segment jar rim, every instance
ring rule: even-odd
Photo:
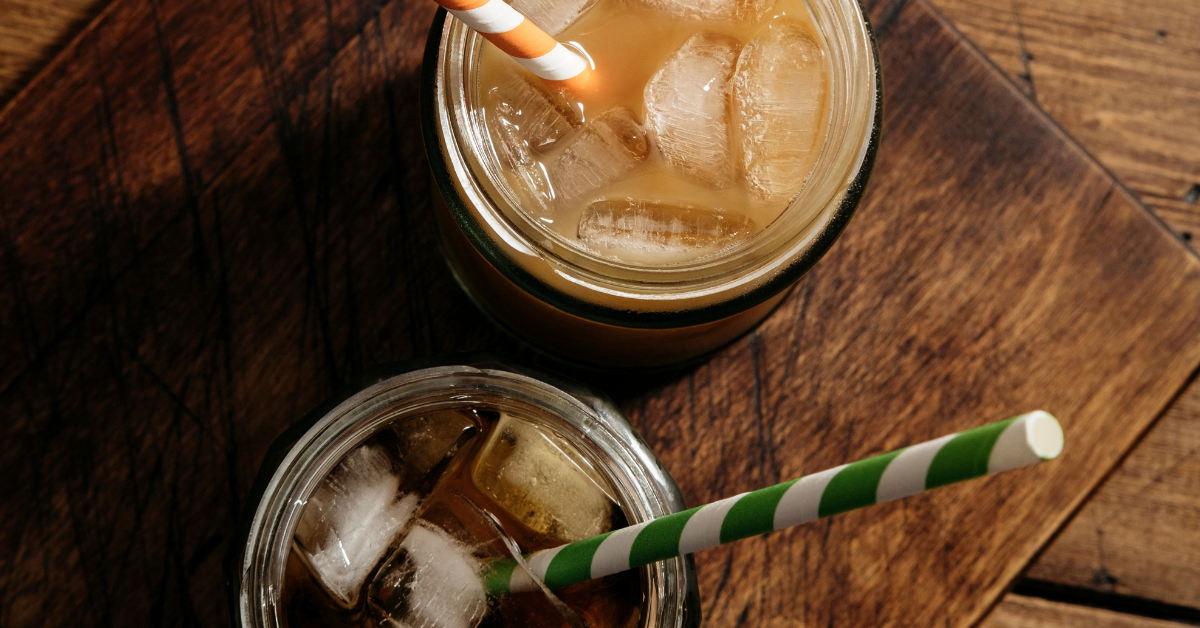
[[[447,67],[454,51],[449,50],[453,25],[445,9],[438,9],[428,35],[422,71],[420,101],[424,142],[433,178],[456,225],[479,254],[502,275],[535,298],[565,312],[600,323],[629,328],[660,329],[686,327],[721,320],[761,304],[792,285],[825,255],[849,222],[861,200],[876,159],[882,123],[882,74],[875,34],[861,6],[854,0],[831,0],[861,19],[862,38],[871,77],[869,127],[859,141],[851,141],[840,152],[857,157],[849,181],[824,201],[809,222],[771,256],[761,257],[770,263],[744,263],[717,275],[668,282],[618,280],[595,272],[595,267],[623,265],[595,258],[588,269],[552,255],[521,230],[510,226],[503,234],[521,240],[515,245],[551,264],[556,275],[594,292],[634,296],[619,289],[644,290],[633,297],[642,301],[679,304],[673,308],[652,307],[644,309],[606,305],[563,291],[521,265],[487,230],[502,231],[508,219],[487,194],[464,188],[461,179],[481,176],[470,166],[457,132],[449,118]],[[726,299],[710,299],[708,303],[690,304],[697,296],[737,281],[750,286]],[[637,268],[647,274],[695,271],[687,266],[661,269]],[[470,206],[475,205],[488,226],[481,223]],[[619,283],[618,291],[612,291],[612,281]]]

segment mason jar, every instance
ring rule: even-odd
[[[618,262],[574,246],[520,209],[520,196],[514,193],[491,144],[481,107],[479,72],[483,38],[441,9],[434,21],[427,44],[421,86],[422,126],[426,151],[439,195],[436,211],[443,252],[459,284],[480,309],[501,326],[533,346],[567,361],[607,367],[659,367],[683,362],[714,351],[753,328],[779,304],[799,278],[829,250],[859,204],[876,154],[881,122],[881,75],[873,35],[860,5],[854,0],[807,0],[813,23],[821,34],[829,60],[829,122],[825,141],[808,181],[778,218],[740,244],[690,262],[652,266]]]
[[[380,370],[326,403],[284,433],[271,446],[243,512],[243,521],[227,556],[226,569],[234,625],[243,628],[283,628],[288,625],[285,592],[289,555],[298,549],[294,537],[305,507],[325,477],[351,452],[383,430],[415,417],[427,420],[446,410],[480,409],[516,413],[568,443],[608,484],[625,520],[632,524],[684,510],[685,504],[678,487],[611,400],[576,383],[533,372],[489,356],[465,356],[459,359],[400,363]],[[646,628],[698,628],[701,618],[692,558],[680,557],[641,569],[640,627]]]

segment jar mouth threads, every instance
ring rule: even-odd
[[[382,369],[358,388],[333,399],[288,430],[272,447],[262,468],[242,528],[241,543],[232,543],[227,568],[235,626],[263,628],[287,625],[283,595],[287,566],[306,504],[328,474],[352,451],[357,452],[399,423],[454,408],[492,408],[517,410],[564,439],[608,482],[626,519],[635,522],[683,509],[682,496],[652,454],[611,402],[575,383],[563,382],[484,355],[457,359],[405,363]],[[650,603],[642,608],[651,626],[694,627],[689,611],[695,611],[695,576],[686,560],[661,565],[643,575],[643,593]]]
[[[426,92],[422,94],[427,147],[435,177],[454,223],[486,261],[519,287],[556,308],[587,319],[620,325],[646,326],[646,318],[664,313],[661,327],[678,327],[715,321],[764,301],[792,284],[825,253],[852,216],[873,163],[880,116],[878,61],[871,32],[856,2],[814,0],[809,3],[833,58],[831,107],[846,114],[833,122],[824,155],[813,176],[818,185],[807,185],[782,218],[729,252],[683,264],[656,267],[622,263],[585,254],[560,242],[513,209],[507,182],[494,158],[478,106],[478,58],[482,40],[456,22],[439,19],[432,30],[426,60]],[[811,219],[789,221],[788,215],[805,217]]]

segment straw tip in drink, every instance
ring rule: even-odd
[[[1057,457],[1062,451],[1065,439],[1062,428],[1056,418],[1047,412],[1039,410],[1024,415],[1026,439],[1029,446],[1037,456],[1043,460],[1049,460]]]
[[[567,93],[573,95],[578,96],[596,93],[600,89],[601,82],[596,71],[590,67],[585,67],[579,74],[573,77],[566,79],[554,81],[547,81],[548,85],[553,88]]]

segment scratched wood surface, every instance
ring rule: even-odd
[[[1025,0],[937,0],[936,5],[1037,103],[1164,220],[1181,234],[1200,235],[1200,126],[1200,21],[1200,3],[1144,0],[1083,0],[1063,2],[1036,2]]]
[[[467,349],[521,352],[484,322],[454,287],[434,248],[414,98],[421,47],[432,12],[426,2],[247,3],[118,0],[0,115],[0,258],[0,407],[5,418],[0,466],[17,489],[0,506],[5,568],[0,573],[0,624],[214,625],[225,619],[219,565],[239,502],[270,438],[355,372],[382,361]],[[874,8],[889,82],[884,148],[867,202],[841,242],[762,328],[698,368],[647,384],[626,382],[620,401],[696,503],[996,418],[1013,409],[1043,406],[1062,415],[1075,454],[1048,466],[908,500],[699,556],[708,625],[968,625],[975,621],[1157,414],[1200,361],[1194,308],[1200,297],[1198,264],[1069,141],[1053,129],[919,1]]]
[[[1073,0],[1049,4],[999,0],[934,0],[933,4],[1026,94],[1087,148],[1187,242],[1200,227],[1200,160],[1194,158],[1200,135],[1200,5],[1184,0],[1153,2],[1146,0]],[[1200,383],[1194,383],[1042,554],[1025,575],[1041,581],[1200,608],[1200,535],[1193,533],[1200,516],[1200,424],[1193,399],[1200,398]],[[108,0],[0,0],[0,106],[106,5]]]
[[[1192,154],[1200,141],[1200,65],[1196,65],[1198,6],[1185,2],[1153,3],[1142,0],[1032,5],[1004,0],[937,0],[933,3],[1028,95],[1088,148],[1183,238],[1190,239],[1200,223],[1200,163]],[[1193,533],[1200,516],[1200,427],[1191,399],[1200,397],[1200,384],[1196,384],[1166,413],[1151,432],[1026,573],[1039,580],[1200,608],[1200,578],[1196,559],[1200,554],[1200,536]],[[0,105],[16,92],[52,55],[108,3],[104,0],[0,0]]]
[[[1055,602],[1019,595],[1009,595],[988,617],[979,628],[1181,628],[1184,624],[1135,616],[1076,605]]]
[[[107,0],[0,0],[0,109],[22,87],[107,4]]]
[[[1200,609],[1200,455],[1200,385],[1192,384],[1170,408],[1120,467],[1092,497],[1025,574],[1030,578],[1106,593],[1149,599],[1180,606]],[[1200,618],[1200,613],[1192,613],[1190,619]]]
[[[1010,0],[936,0],[938,8],[1044,110],[1073,135],[1193,248],[1200,228],[1200,28],[1200,4],[1193,2],[1151,2],[1144,0],[1033,3]],[[1200,383],[1195,381],[1027,572],[1030,578],[1106,593],[1132,596],[1200,609],[1200,451]]]

